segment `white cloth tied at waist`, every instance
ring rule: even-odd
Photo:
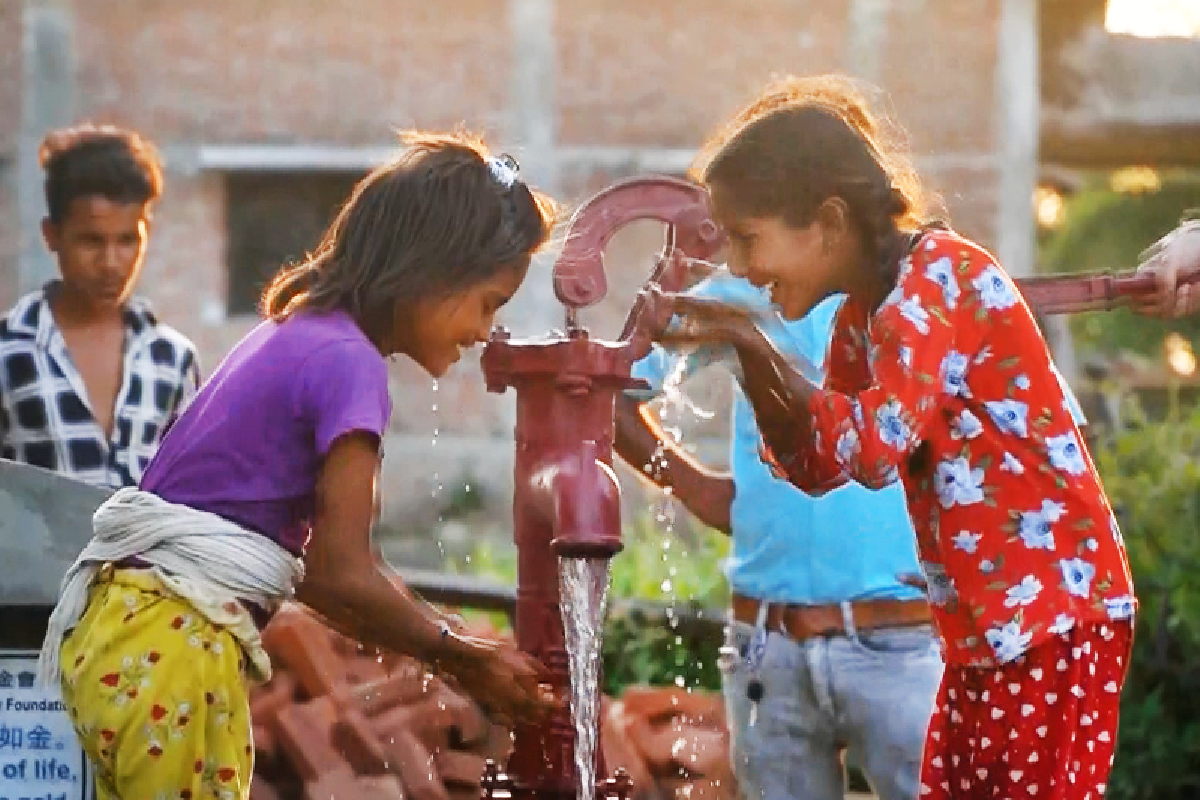
[[[94,536],[66,574],[61,585],[58,603],[51,614],[38,665],[38,678],[43,684],[59,682],[59,654],[63,638],[77,625],[85,612],[89,588],[98,571],[107,564],[135,557],[146,563],[165,588],[190,604],[211,623],[228,629],[247,653],[256,680],[270,679],[270,661],[262,647],[260,633],[241,601],[248,601],[273,614],[283,601],[290,598],[304,574],[303,561],[263,534],[250,531],[216,514],[168,502],[151,493],[134,488],[118,489],[93,515]]]

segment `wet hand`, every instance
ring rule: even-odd
[[[516,722],[537,721],[562,706],[562,698],[557,697],[546,683],[546,671],[534,658],[518,650],[509,643],[474,637],[459,636],[459,655],[441,664],[453,677],[458,686],[480,704],[494,721],[510,725]]]
[[[1200,220],[1189,220],[1156,242],[1142,254],[1142,262],[1138,268],[1139,273],[1154,275],[1158,288],[1157,293],[1135,306],[1139,313],[1168,319],[1186,316],[1200,311],[1200,242]]]
[[[720,344],[740,344],[756,328],[753,316],[746,309],[710,299],[663,292],[657,289],[651,289],[648,301],[656,315],[660,313],[671,321],[656,334],[655,341],[671,346],[696,346]]]

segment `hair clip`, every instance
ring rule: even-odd
[[[503,154],[488,161],[489,169],[493,178],[506,190],[511,189],[513,185],[519,178],[519,165],[511,155]]]

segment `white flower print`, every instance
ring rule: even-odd
[[[1019,374],[1014,380],[1014,384],[1018,389],[1025,390],[1029,390],[1031,383],[1027,374]]]
[[[1032,637],[1031,633],[1021,631],[1019,624],[1014,621],[999,627],[995,627],[988,630],[985,635],[988,643],[993,649],[998,660],[1003,663],[1011,661],[1021,655],[1029,644]]]
[[[1062,516],[1066,509],[1066,505],[1062,503],[1058,503],[1048,499],[1043,499],[1041,510],[1041,514],[1051,522],[1057,522]]]
[[[929,602],[937,607],[945,606],[957,598],[957,591],[953,581],[946,573],[945,568],[942,564],[931,562],[921,562],[922,570],[926,580]]]
[[[1074,433],[1069,431],[1063,435],[1047,437],[1046,441],[1047,453],[1053,467],[1059,470],[1075,476],[1080,475],[1086,471],[1087,466],[1083,456],[1082,450]]]
[[[1066,633],[1073,628],[1076,623],[1073,617],[1064,613],[1059,613],[1053,623],[1047,629],[1049,633],[1058,634]]]
[[[853,406],[853,414],[855,425],[861,428],[865,423],[864,413],[860,402],[855,399]]]
[[[913,351],[911,347],[905,346],[901,346],[899,349],[899,355],[901,363],[907,368],[911,369],[913,361]]]
[[[951,436],[956,439],[971,439],[979,435],[983,432],[983,426],[979,419],[968,409],[964,409],[959,416],[954,419],[951,424]]]
[[[995,571],[995,564],[989,559],[985,559],[980,562],[979,567],[980,571],[985,574],[989,574]]]
[[[1110,620],[1122,620],[1132,618],[1134,614],[1135,602],[1133,595],[1125,595],[1108,599],[1107,597],[1104,601],[1106,611]]]
[[[1090,551],[1095,552],[1099,549],[1099,544],[1095,538],[1089,536],[1084,542],[1085,547]]]
[[[860,443],[858,431],[854,428],[850,428],[843,433],[839,438],[836,447],[835,456],[839,464],[844,467],[854,461],[857,457],[860,451]]]
[[[1028,404],[1015,400],[1007,399],[999,401],[986,401],[984,405],[992,419],[1002,432],[1025,438],[1028,434],[1027,424],[1028,412]]]
[[[948,309],[954,309],[961,291],[954,274],[953,263],[949,257],[944,256],[926,266],[925,276],[939,285],[942,290],[945,304]]]
[[[940,369],[943,380],[943,391],[951,396],[971,397],[970,392],[965,382],[966,375],[970,360],[968,355],[952,350],[944,356]]]
[[[876,423],[880,440],[894,449],[900,451],[905,450],[912,436],[912,432],[908,425],[901,416],[903,409],[899,401],[892,400],[880,407],[876,412]]]
[[[1025,469],[1024,465],[1014,456],[1009,452],[1005,452],[1001,468],[1004,471],[1009,472],[1015,475],[1019,475],[1024,473]]]
[[[995,264],[991,264],[972,280],[972,284],[979,293],[982,302],[986,308],[994,310],[1006,310],[1017,303],[1018,297],[999,268]]]
[[[962,530],[952,538],[955,548],[968,553],[972,553],[976,552],[978,542],[982,539],[982,534]]]
[[[1065,587],[1070,594],[1079,597],[1087,598],[1090,593],[1090,584],[1095,575],[1095,566],[1079,557],[1070,559],[1063,559],[1059,562],[1063,577]]]
[[[904,299],[899,306],[901,314],[908,320],[921,335],[927,335],[930,330],[928,323],[929,315],[927,311],[921,306],[918,298],[915,296]]]
[[[1053,550],[1055,546],[1051,524],[1061,518],[1066,506],[1044,498],[1040,510],[1020,512],[1018,533],[1027,548]]]
[[[944,460],[939,463],[936,472],[936,488],[939,500],[943,508],[949,509],[955,505],[969,505],[983,501],[984,497],[982,487],[984,471],[981,467],[972,469],[966,457],[960,457]]]
[[[1040,581],[1032,575],[1026,575],[1021,582],[1011,587],[1006,590],[1007,597],[1004,602],[1005,607],[1026,606],[1033,602],[1043,587]]]

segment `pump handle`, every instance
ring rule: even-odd
[[[706,190],[693,182],[670,176],[633,177],[616,183],[593,196],[576,211],[569,224],[565,243],[553,269],[553,284],[556,297],[570,310],[582,309],[599,303],[607,294],[607,280],[604,265],[604,250],[616,231],[635,220],[646,219],[658,220],[670,226],[675,248],[691,258],[709,259],[720,249],[724,239],[709,210]]]

